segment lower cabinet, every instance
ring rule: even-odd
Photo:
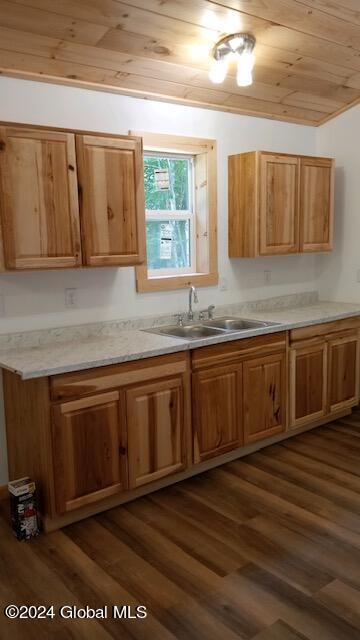
[[[242,445],[243,441],[242,428],[242,364],[215,367],[198,372],[193,375],[193,419],[194,441],[194,462],[200,462],[219,455]]]
[[[245,445],[277,434],[286,430],[286,360],[285,353],[279,353],[246,361],[243,365],[244,440]]]
[[[30,474],[38,486],[40,509],[45,529],[50,530],[150,491],[152,483],[175,479],[182,472],[197,473],[197,468],[189,470],[192,464],[207,462],[209,467],[217,464],[216,458],[234,450],[244,453],[247,447],[286,431],[288,403],[291,429],[315,425],[321,420],[328,421],[357,404],[359,397],[359,318],[351,318],[343,321],[305,327],[197,348],[190,355],[184,352],[49,377],[26,380],[9,371],[3,370],[9,469],[10,480]]]
[[[329,353],[328,401],[329,409],[329,413],[334,412],[340,409],[353,406],[357,403],[359,396],[359,339],[357,334],[330,340],[328,345]]]
[[[132,489],[185,469],[190,452],[187,439],[188,429],[182,377],[176,377],[149,384],[134,387],[126,391],[126,405],[128,444],[129,478],[129,488]]]
[[[308,424],[326,415],[327,407],[327,370],[328,366],[327,355],[327,346],[324,339],[306,346],[293,346],[290,351],[290,427],[297,427]]]
[[[120,412],[120,395],[117,390],[92,396],[64,403],[53,407],[52,439],[53,447],[55,499],[57,512],[63,513],[102,499],[121,491],[127,487],[126,452],[124,445],[125,433],[125,421]]]
[[[275,335],[261,336],[196,350],[193,355],[193,374],[192,391],[194,450],[194,462],[198,463],[279,433],[286,430],[286,400],[287,396],[286,373],[286,336],[284,332]]]
[[[296,428],[307,424],[311,424],[320,419],[340,411],[350,408],[358,403],[359,397],[359,337],[358,330],[346,330],[341,333],[341,326],[336,325],[327,329],[326,325],[320,325],[318,331],[323,333],[318,336],[310,334],[304,338],[301,333],[299,343],[295,340],[291,343],[290,356],[290,427]]]
[[[115,494],[142,486],[183,470],[192,463],[192,454],[188,360],[183,354],[148,361],[140,368],[137,362],[106,368],[102,373],[95,370],[60,376],[52,382],[52,395],[55,399],[60,395],[71,397],[75,393],[75,398],[53,404],[51,430],[54,471],[53,479],[56,514],[62,514],[109,497]],[[95,389],[103,389],[105,385],[114,387],[110,390],[95,393]],[[79,392],[90,394],[83,397],[76,397]]]

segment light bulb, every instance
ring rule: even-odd
[[[252,70],[254,65],[255,59],[254,54],[248,51],[244,51],[244,53],[239,57],[237,67],[237,82],[238,86],[247,86],[251,85],[253,81],[252,76]]]
[[[230,48],[234,51],[236,51],[239,47],[243,45],[243,37],[241,36],[236,36],[230,40],[229,43]]]
[[[216,84],[221,84],[224,80],[226,76],[227,72],[227,63],[225,59],[218,60],[214,59],[211,66],[209,73],[209,77],[212,82]]]

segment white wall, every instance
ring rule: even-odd
[[[315,129],[308,127],[206,110],[136,99],[118,95],[7,78],[0,78],[0,120],[95,130],[125,134],[131,129],[163,132],[214,138],[218,140],[219,264],[220,275],[228,279],[228,290],[221,293],[216,286],[200,292],[200,303],[205,306],[211,302],[219,304],[234,300],[265,297],[312,288],[315,275],[315,261],[313,256],[293,256],[254,260],[229,260],[227,256],[227,155],[254,149],[311,153],[315,152]],[[99,269],[0,275],[0,294],[4,295],[6,316],[0,319],[0,333],[19,330],[86,322],[163,311],[182,310],[186,307],[186,292],[169,292],[158,294],[136,294],[133,268],[108,268]],[[67,310],[64,305],[64,287],[76,287],[78,291],[78,310]],[[263,270],[272,270],[272,284],[264,287]]]
[[[125,134],[131,129],[213,138],[218,141],[218,210],[219,266],[220,277],[227,279],[228,289],[221,292],[217,286],[201,290],[199,296],[201,306],[262,298],[314,289],[316,277],[316,257],[311,255],[229,260],[227,256],[227,156],[239,152],[260,149],[297,153],[315,154],[316,132],[314,128],[214,111],[142,100],[113,94],[0,77],[0,120],[84,129]],[[4,297],[5,315],[0,318],[0,333],[10,332],[164,312],[180,311],[186,309],[186,293],[182,291],[153,294],[136,294],[134,272],[131,267],[0,275],[0,292]],[[78,291],[78,308],[74,310],[64,309],[64,291],[65,287],[76,287]],[[0,423],[0,484],[6,481],[5,451],[1,445],[2,429]],[[264,285],[264,270],[272,270],[271,284]]]
[[[317,265],[319,289],[322,299],[330,299],[338,301],[360,302],[360,282],[357,282],[357,273],[360,268],[360,154],[358,142],[360,135],[360,106],[356,106],[317,129],[317,154],[335,157],[336,161],[334,248],[333,253],[317,255]]]

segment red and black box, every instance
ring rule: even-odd
[[[37,535],[39,531],[35,482],[31,481],[30,477],[25,477],[8,483],[8,488],[10,495],[11,521],[14,535],[20,540],[27,540]]]

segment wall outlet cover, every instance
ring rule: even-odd
[[[66,288],[65,291],[65,307],[68,308],[73,308],[77,307],[77,289],[75,288]]]
[[[271,282],[272,276],[272,272],[269,270],[265,270],[264,273],[264,283],[267,284]]]

